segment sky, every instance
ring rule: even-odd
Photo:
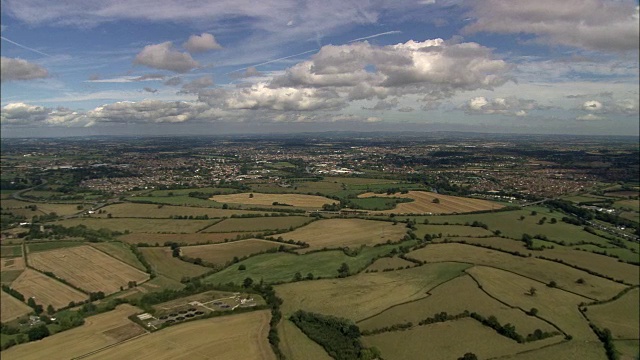
[[[612,135],[639,135],[639,9],[637,0],[418,0],[307,0],[131,0],[1,0],[1,59],[0,128],[2,137],[82,136],[87,135],[209,135],[235,133],[285,133],[326,131],[460,131],[502,133]]]

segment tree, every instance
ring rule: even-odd
[[[551,218],[550,223],[552,224],[556,224],[557,222],[556,218]]]
[[[582,278],[580,278],[576,280],[576,283],[580,284],[584,284],[585,282],[586,281]]]
[[[549,287],[553,288],[557,287],[557,283],[553,280],[551,281],[546,285]]]
[[[228,205],[226,203],[222,205],[222,209],[228,209]]]
[[[350,270],[348,264],[344,263],[343,262],[338,270],[338,276],[342,278],[345,277],[349,276],[350,272]]]
[[[32,297],[30,297],[27,301],[27,305],[32,308],[35,308],[36,307],[36,303],[34,298]]]
[[[521,221],[523,221],[525,218],[524,214],[523,216],[522,214],[519,219]]]
[[[528,312],[528,314],[532,316],[536,316],[538,313],[538,309],[536,308],[531,308]]]
[[[458,358],[458,360],[478,360],[477,356],[473,353],[465,353],[464,356]]]
[[[249,277],[248,277],[244,279],[243,283],[243,287],[248,288],[253,284],[253,279]]]
[[[531,287],[529,290],[528,294],[531,296],[534,296],[536,293],[537,289],[535,287]]]
[[[253,198],[254,196],[253,192],[252,194],[251,192],[249,195],[249,198]]]
[[[34,341],[42,339],[50,335],[50,333],[48,329],[45,325],[39,325],[39,326],[31,328],[28,330],[27,334],[29,341]]]
[[[239,271],[243,271],[246,270],[246,266],[243,264],[241,264],[238,268]]]
[[[531,216],[536,216],[537,215],[537,211],[531,211]]]
[[[302,279],[302,274],[300,272],[296,272],[294,276],[294,281],[301,281]]]
[[[52,315],[55,313],[55,309],[54,308],[50,303],[47,307],[47,314]]]
[[[438,198],[434,198],[432,201],[432,203],[437,204],[441,203],[440,202],[440,201]]]
[[[181,251],[179,247],[177,247],[173,249],[172,254],[173,257],[180,257]]]
[[[312,273],[308,273],[306,276],[307,281],[308,280],[312,280],[314,279],[314,275]]]

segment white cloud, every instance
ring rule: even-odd
[[[603,120],[604,118],[600,116],[596,115],[589,113],[591,114],[581,115],[576,117],[576,120],[581,121],[596,121]]]
[[[533,100],[520,99],[515,97],[508,97],[504,98],[498,97],[491,99],[481,96],[470,99],[465,105],[461,107],[467,114],[498,115],[503,115],[523,117],[528,115],[530,111],[544,108],[535,101]]]
[[[292,87],[283,87],[271,88],[265,83],[259,83],[247,88],[228,93],[224,105],[230,109],[265,109],[285,111],[306,111],[324,109],[337,109],[345,105],[344,103],[334,91],[318,89],[300,89]]]
[[[182,53],[174,49],[171,41],[158,44],[145,46],[143,50],[136,56],[134,63],[139,64],[158,69],[168,70],[179,73],[185,73],[200,66],[198,62],[193,59],[188,53]]]
[[[144,101],[134,102],[123,101],[101,106],[89,111],[86,115],[91,124],[104,123],[181,123],[195,118],[200,113],[209,108],[205,104],[194,102],[190,102],[178,101],[168,102],[156,100],[142,100]]]
[[[223,47],[218,43],[213,35],[207,33],[203,33],[200,35],[191,35],[188,40],[188,41],[183,44],[184,48],[191,53],[198,53],[205,52],[213,50],[219,50]]]
[[[203,89],[211,86],[214,84],[212,76],[203,76],[185,84],[182,87],[181,92],[186,93],[196,93]]]
[[[25,103],[9,103],[3,107],[0,116],[0,123],[4,126],[8,125],[13,126],[39,126],[43,125],[60,126],[68,126],[81,124],[83,119],[83,114],[68,109],[59,107],[54,109],[41,106],[30,105]]]
[[[586,101],[582,106],[583,109],[587,111],[600,111],[603,107],[602,103],[598,101],[594,100],[589,100],[591,101]]]
[[[40,79],[48,77],[49,75],[48,71],[41,66],[18,58],[9,58],[4,56],[0,58],[0,82],[14,81]]]

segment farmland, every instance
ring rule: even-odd
[[[121,261],[138,269],[142,271],[146,270],[135,255],[131,250],[128,245],[121,242],[112,241],[110,242],[103,242],[89,243],[89,245],[94,247]]]
[[[142,233],[122,235],[117,239],[130,244],[139,244],[139,243],[151,245],[162,246],[166,242],[175,242],[179,244],[190,245],[197,244],[218,243],[235,239],[239,236],[243,236],[250,233],[244,232],[231,232],[229,233],[202,233],[180,234],[148,234]]]
[[[0,258],[7,258],[18,257],[22,256],[22,246],[20,245],[15,245],[11,246],[0,246]]]
[[[227,243],[206,245],[188,246],[180,248],[182,255],[192,258],[200,258],[206,262],[213,264],[222,265],[234,259],[234,257],[240,258],[261,252],[277,248],[284,245],[276,242],[257,239],[247,239]]]
[[[612,334],[615,339],[636,339],[640,331],[640,310],[637,305],[640,304],[640,290],[635,288],[616,300],[604,304],[588,306],[586,314],[589,319],[602,329],[607,328],[611,330]]]
[[[30,313],[34,310],[29,306],[8,294],[0,290],[0,321],[4,323]]]
[[[34,253],[44,251],[59,249],[63,248],[67,248],[84,245],[86,243],[79,241],[48,241],[44,242],[31,242],[27,245],[28,253]]]
[[[205,216],[212,218],[228,217],[234,215],[257,214],[263,214],[259,212],[240,210],[225,210],[213,208],[203,208],[180,206],[176,206],[166,205],[160,206],[152,204],[128,203],[121,203],[107,206],[101,209],[105,213],[93,215],[95,216],[106,217],[110,214],[112,217],[119,218],[167,218],[179,216],[185,217],[192,216]]]
[[[293,194],[276,194],[254,193],[239,193],[241,194],[218,195],[212,197],[211,200],[221,203],[239,204],[270,207],[278,204],[289,206],[304,208],[319,209],[325,204],[332,204],[336,202],[335,200],[320,196],[313,195]]]
[[[149,275],[106,254],[89,246],[81,246],[69,248],[40,252],[29,255],[29,265],[43,271],[48,271],[76,286],[89,292],[98,292],[111,293],[119,291],[121,286],[126,287],[129,281],[135,281],[140,284],[148,279]]]
[[[291,228],[295,228],[306,224],[312,221],[312,218],[300,216],[281,216],[277,217],[242,218],[234,218],[226,219],[203,230],[203,232],[222,232],[245,231],[264,231],[285,230]]]
[[[330,219],[317,221],[288,233],[280,235],[286,240],[301,241],[311,245],[299,252],[307,252],[313,250],[325,248],[337,248],[348,247],[352,248],[364,245],[372,245],[388,242],[386,241],[396,242],[403,238],[407,229],[401,225],[394,225],[389,222],[355,219]]]
[[[359,195],[360,198],[373,197],[403,197],[413,199],[412,202],[399,203],[395,209],[383,211],[381,213],[412,214],[422,214],[427,213],[440,214],[460,213],[487,210],[495,210],[504,207],[499,204],[485,200],[452,196],[420,191],[410,191],[406,194],[397,193],[393,194],[385,194],[367,193]]]
[[[283,352],[288,359],[306,359],[329,360],[334,359],[329,356],[323,348],[305,335],[298,327],[288,320],[282,320],[278,326],[278,333],[280,334],[281,340],[280,346]]]
[[[55,309],[65,307],[71,302],[80,302],[86,300],[89,296],[73,288],[32,269],[26,269],[10,286],[18,291],[27,298],[34,297],[37,303],[42,305],[46,308],[48,305],[52,305]]]
[[[382,271],[386,269],[395,269],[404,268],[408,266],[412,266],[415,265],[411,262],[398,257],[384,257],[377,260],[365,270],[372,271]]]
[[[151,265],[152,269],[158,274],[163,275],[173,280],[178,281],[182,280],[183,277],[191,277],[200,275],[210,270],[210,269],[183,261],[177,258],[172,256],[172,250],[167,247],[162,247],[158,248],[140,248],[140,250]]]
[[[96,230],[104,228],[114,231],[124,232],[127,231],[135,233],[193,233],[217,221],[218,220],[178,220],[156,219],[114,218],[110,219],[90,218],[78,218],[59,221],[54,224],[69,227],[83,225]]]

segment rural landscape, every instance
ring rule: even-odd
[[[60,139],[2,139],[0,273],[1,279],[0,342],[2,359],[385,359],[580,359],[589,360],[638,359],[640,348],[640,265],[639,150],[637,138],[478,136],[460,134],[384,136],[326,134],[297,137],[88,138]]]

